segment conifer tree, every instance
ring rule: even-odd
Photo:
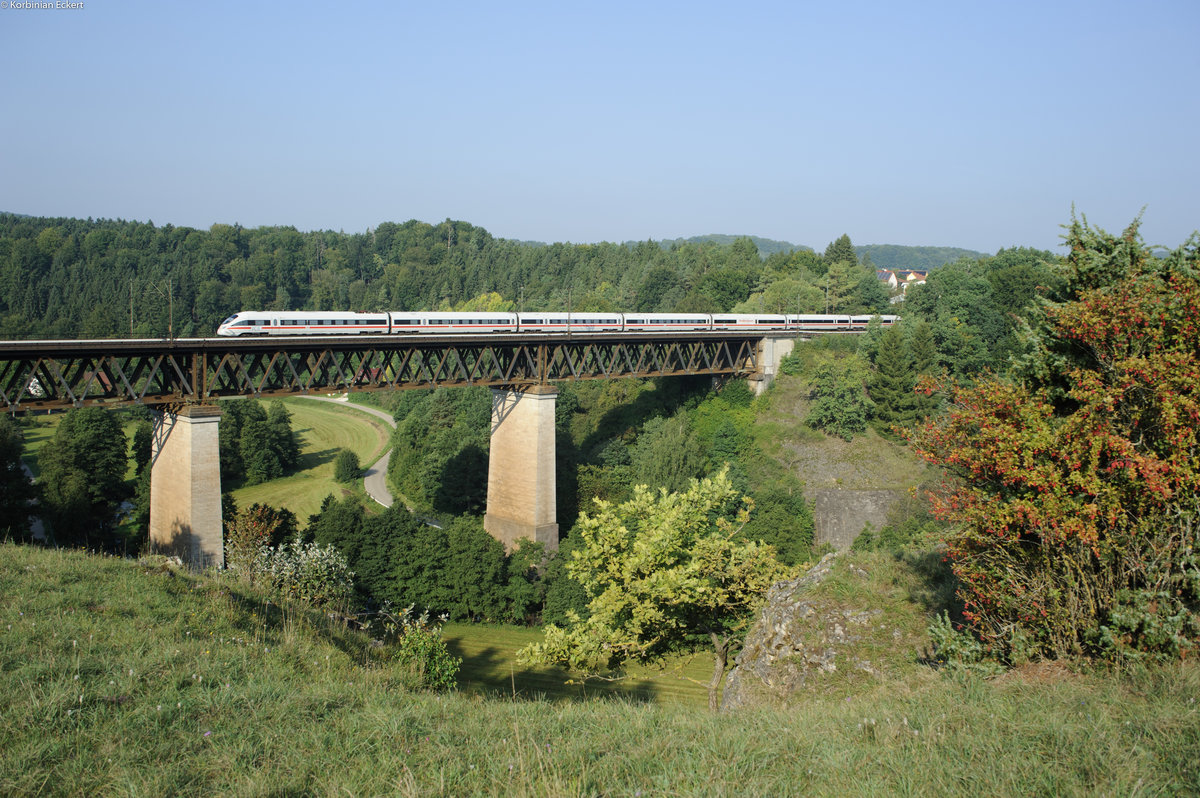
[[[829,244],[826,249],[823,257],[827,264],[831,265],[835,263],[844,262],[856,266],[860,264],[848,234],[844,234],[837,239]]]
[[[917,417],[917,397],[914,391],[916,376],[908,346],[899,327],[892,326],[882,334],[876,356],[876,368],[869,385],[869,392],[875,404],[876,415],[886,428],[896,425],[903,426],[913,422]]]

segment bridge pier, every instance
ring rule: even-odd
[[[749,385],[754,396],[761,396],[772,385],[779,370],[783,358],[792,352],[795,346],[796,336],[766,336],[760,340],[758,347],[758,354],[759,372],[747,378]]]
[[[175,412],[163,411],[156,421],[152,458],[150,532],[151,551],[178,557],[191,568],[224,567],[224,560],[218,432],[221,409],[215,406],[188,405]]]
[[[491,436],[485,529],[511,552],[521,538],[527,538],[544,543],[548,553],[557,550],[559,538],[556,510],[555,412],[557,389],[549,385],[536,385],[525,389],[493,389]]]

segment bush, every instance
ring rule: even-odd
[[[335,480],[342,483],[353,483],[359,478],[361,471],[360,461],[356,453],[347,449],[340,449],[335,457],[334,466]]]
[[[1107,659],[1124,662],[1176,659],[1185,656],[1196,647],[1196,641],[1200,639],[1200,620],[1174,596],[1162,591],[1124,590],[1118,593],[1106,623],[1101,626],[1097,635],[1096,646]]]
[[[294,514],[290,510],[274,508],[257,502],[244,510],[236,511],[231,522],[225,521],[225,551],[227,567],[238,569],[252,568],[261,547],[278,545],[296,536],[297,522]]]
[[[419,615],[414,615],[413,606],[409,606],[398,615],[392,613],[386,608],[380,612],[386,634],[395,640],[395,662],[410,673],[415,682],[414,687],[436,690],[448,690],[455,686],[457,674],[462,660],[451,655],[442,636],[442,626],[445,616],[432,621],[427,611]]]
[[[316,606],[347,607],[353,591],[353,573],[342,555],[332,546],[323,547],[315,543],[303,544],[296,540],[275,548],[263,546],[259,550],[253,566],[253,577],[268,584],[285,599],[297,600]]]
[[[1002,670],[998,665],[985,659],[986,652],[983,644],[966,630],[958,628],[951,620],[947,612],[943,612],[929,623],[928,632],[933,645],[933,660],[938,664],[952,671],[975,672],[984,675],[993,675]]]
[[[842,360],[829,361],[818,368],[812,381],[810,397],[814,401],[804,422],[811,427],[842,438],[848,441],[866,430],[868,420],[874,412],[874,404],[864,391],[865,368],[856,355]]]
[[[1026,652],[1045,657],[1099,656],[1122,660],[1142,655],[1182,657],[1200,641],[1200,627],[1189,612],[1200,605],[1195,554],[1200,543],[1195,522],[1200,476],[1196,452],[1200,445],[1200,324],[1200,242],[1195,238],[1160,260],[1141,243],[1136,223],[1118,239],[1076,222],[1070,230],[1067,286],[1028,332],[1028,355],[1010,377],[983,376],[971,387],[953,386],[950,413],[912,435],[919,453],[957,478],[939,492],[935,509],[942,518],[959,524],[946,539],[967,621],[992,656],[1011,661]]]

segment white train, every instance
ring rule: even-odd
[[[831,314],[767,315],[660,313],[468,312],[458,312],[240,311],[224,320],[216,330],[219,336],[405,334],[526,333],[720,331],[739,330],[756,331],[847,332],[863,330],[874,316]],[[884,314],[880,319],[885,327],[894,324],[899,317]]]

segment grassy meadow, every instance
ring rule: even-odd
[[[1060,668],[1030,668],[990,680],[936,674],[847,695],[810,696],[792,706],[713,714],[685,696],[539,691],[527,680],[512,691],[505,682],[533,678],[511,666],[504,651],[537,632],[522,631],[476,642],[470,630],[450,627],[446,636],[476,668],[487,658],[486,680],[445,695],[413,691],[412,679],[362,633],[345,630],[316,613],[278,606],[226,575],[195,575],[153,559],[134,561],[4,543],[0,555],[0,795],[517,795],[579,796],[788,795],[1179,795],[1200,793],[1200,666],[1188,663],[1131,674],[1073,673]]]
[[[354,488],[362,492],[361,482],[354,486],[341,485],[334,480],[334,459],[339,449],[346,448],[355,451],[364,467],[378,459],[390,443],[390,428],[381,420],[353,409],[353,404],[339,405],[300,398],[283,400],[292,416],[291,425],[299,440],[301,455],[301,467],[290,475],[258,485],[237,487],[231,492],[239,508],[259,503],[291,510],[302,524],[320,509],[321,502],[330,494],[340,496]]]

